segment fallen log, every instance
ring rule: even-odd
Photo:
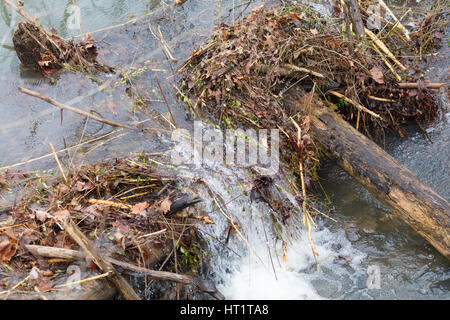
[[[450,207],[449,203],[428,186],[419,181],[416,176],[377,145],[355,129],[339,115],[326,106],[318,99],[312,99],[312,103],[309,108],[311,121],[311,132],[315,141],[329,158],[336,161],[338,165],[346,171],[369,191],[372,195],[389,207],[402,219],[439,251],[443,255],[450,260]],[[302,109],[299,103],[301,99],[298,92],[291,90],[290,94],[286,94],[285,105],[290,107],[294,104],[297,108]]]

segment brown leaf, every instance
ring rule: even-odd
[[[370,71],[371,76],[374,81],[380,84],[384,84],[384,79],[383,74],[381,69],[377,67],[373,67]]]
[[[36,210],[34,211],[35,217],[35,218],[42,222],[45,222],[49,216],[47,212],[42,210]]]
[[[309,116],[305,116],[303,120],[302,128],[304,132],[308,132],[310,128],[310,118]]]
[[[135,204],[131,209],[131,213],[134,214],[139,214],[149,207],[150,206],[148,202],[142,202]]]
[[[86,183],[81,181],[77,181],[74,186],[73,189],[79,192],[81,192],[85,190],[86,190],[85,187]]]
[[[160,211],[165,214],[170,211],[170,206],[171,208],[172,201],[167,197],[162,201],[160,205],[159,210]]]
[[[7,239],[1,242],[0,243],[0,262],[9,262],[11,258],[15,255],[16,251],[16,244],[12,243],[11,241]]]
[[[43,276],[48,277],[52,276],[53,275],[53,271],[49,269],[47,270],[46,270],[43,272]]]
[[[46,280],[42,280],[37,286],[38,290],[41,292],[47,292],[53,289],[53,282],[51,281]]]
[[[70,216],[70,214],[69,210],[59,210],[61,211],[57,211],[53,213],[53,217],[54,216],[56,220],[61,221],[66,217]]]

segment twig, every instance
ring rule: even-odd
[[[26,88],[18,87],[18,90],[23,93],[36,97],[62,109],[70,111],[89,118],[115,127],[119,127],[133,130],[133,128],[127,125],[125,125],[108,120],[91,114],[85,111],[66,105],[59,102],[51,98],[44,96],[38,92],[32,91]]]
[[[132,206],[127,204],[106,200],[92,199],[92,198],[87,201],[92,204],[108,205],[106,206],[116,207],[122,209],[128,209],[128,210],[132,208]]]
[[[380,115],[377,114],[358,103],[357,103],[341,94],[335,91],[331,90],[328,91],[328,92],[340,98],[344,99],[344,100],[358,108],[360,110],[365,112],[378,119],[382,119]]]
[[[162,89],[159,81],[157,77],[155,75],[155,79],[157,83],[161,93],[164,99],[166,105],[170,114],[172,121],[176,128],[177,124],[176,123],[170,107],[167,100],[165,95]]]
[[[365,32],[378,47],[395,63],[402,71],[406,71],[408,69],[402,64],[401,64],[387,47],[374,33],[366,28],[364,28]]]
[[[368,98],[373,100],[385,102],[395,102],[398,100],[389,99],[385,98],[377,97],[370,95],[368,95]]]
[[[305,68],[296,66],[291,64],[286,64],[282,65],[293,70],[296,71],[307,73],[321,78],[325,78],[326,77],[322,74]]]
[[[415,89],[419,87],[419,83],[415,82],[417,83],[398,83],[399,88],[410,89]],[[446,85],[446,83],[437,83],[425,82],[425,86],[430,89],[438,89]]]
[[[409,32],[407,30],[400,21],[402,19],[401,17],[399,21],[394,14],[386,4],[383,0],[378,0],[379,3],[393,19],[396,23],[393,27],[397,26],[403,32],[405,36],[408,41],[412,41],[411,40],[409,36]],[[403,16],[404,16],[407,14],[405,13]],[[407,11],[408,12],[410,9]]]
[[[57,163],[58,167],[61,172],[65,182],[66,182],[66,185],[69,185],[68,180],[65,174],[60,162],[53,145],[52,142],[49,142],[49,144],[55,159]]]
[[[106,272],[106,273],[88,278],[81,280],[73,282],[57,285],[53,288],[56,288],[68,286],[84,283],[91,281],[96,280],[107,277],[111,276],[113,274],[112,271],[111,271]]]

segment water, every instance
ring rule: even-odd
[[[321,216],[315,217],[317,225],[312,235],[319,252],[319,271],[304,230],[298,221],[282,231],[288,236],[284,262],[281,241],[276,242],[269,216],[270,210],[264,202],[251,201],[248,192],[253,178],[245,168],[232,168],[216,164],[209,168],[199,167],[180,168],[180,173],[193,178],[202,178],[205,183],[190,183],[206,201],[201,206],[217,223],[203,229],[215,238],[208,241],[213,255],[208,275],[217,281],[219,289],[230,299],[373,299],[386,298],[449,299],[449,262],[406,225],[391,215],[389,211],[334,164],[325,160],[319,174],[325,191],[332,204],[330,215],[336,222]],[[48,154],[50,141],[59,150],[111,132],[110,128],[65,112],[62,123],[57,109],[39,100],[18,93],[17,86],[23,86],[84,110],[94,110],[102,116],[115,121],[130,124],[142,121],[157,131],[147,134],[116,131],[105,139],[81,146],[59,154],[67,166],[108,157],[124,156],[144,150],[148,152],[164,152],[170,145],[168,125],[161,115],[168,117],[168,112],[155,81],[155,75],[159,79],[179,126],[190,127],[189,114],[176,97],[172,86],[178,84],[176,71],[195,48],[208,38],[214,25],[223,20],[232,23],[246,7],[246,1],[188,1],[178,8],[162,1],[105,1],[79,1],[82,15],[82,32],[92,31],[129,21],[132,15],[138,17],[148,12],[149,16],[136,23],[93,33],[100,46],[100,59],[119,68],[119,73],[146,66],[148,70],[134,80],[140,95],[146,99],[146,108],[137,108],[125,92],[126,86],[113,86],[118,76],[98,75],[99,80],[108,83],[107,89],[99,92],[99,84],[79,74],[65,73],[53,79],[44,78],[35,72],[21,68],[10,39],[17,20],[4,3],[0,3],[0,39],[6,40],[0,50],[0,94],[2,98],[0,105],[0,164],[7,166]],[[433,145],[415,128],[411,128],[409,140],[390,139],[387,146],[389,152],[444,197],[449,199],[448,142],[449,132],[447,103],[443,99],[444,112],[440,123],[428,128]],[[61,37],[75,36],[80,32],[65,28],[69,14],[65,11],[73,1],[25,1],[27,11],[38,14],[43,26],[57,28]],[[242,227],[243,240],[234,232],[226,246],[228,221],[211,199],[211,190],[226,206],[225,213]],[[149,25],[158,33],[158,25],[178,62],[168,62],[159,42],[149,30]],[[54,168],[52,156],[13,169],[26,170]],[[446,59],[438,58],[433,63],[442,82],[449,82],[445,77]],[[289,202],[291,197],[286,181],[279,179],[275,182],[281,190],[279,196]],[[380,275],[379,289],[367,285],[373,270]],[[446,46],[441,52],[449,53]]]

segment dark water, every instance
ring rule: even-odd
[[[158,152],[166,150],[170,144],[168,123],[163,117],[168,118],[168,111],[155,79],[159,79],[179,126],[190,126],[185,106],[177,98],[173,85],[178,85],[176,71],[195,48],[208,38],[214,25],[221,21],[233,22],[250,3],[245,1],[188,1],[180,7],[160,1],[79,1],[82,17],[82,31],[87,32],[125,23],[133,18],[148,14],[138,22],[91,33],[99,43],[101,60],[118,68],[117,75],[95,75],[96,82],[84,75],[65,72],[54,78],[45,78],[33,71],[22,69],[12,47],[11,38],[18,17],[0,1],[0,40],[4,40],[0,52],[0,152],[0,166],[8,166],[48,154],[50,150],[48,142],[52,142],[57,150],[77,145],[81,142],[112,132],[107,138],[71,149],[60,154],[66,166],[108,157],[125,156],[143,151]],[[228,261],[218,259],[215,274],[228,298],[344,298],[361,299],[384,298],[416,298],[449,299],[449,263],[402,222],[392,217],[388,211],[345,173],[332,163],[324,162],[320,175],[322,184],[333,205],[331,216],[338,222],[320,218],[314,236],[324,257],[341,254],[353,257],[353,261],[347,264],[331,257],[323,264],[321,273],[312,272],[313,262],[307,245],[303,242],[292,244],[291,271],[281,271],[277,281],[267,281],[267,272],[243,259]],[[433,143],[412,127],[409,140],[392,139],[387,146],[389,152],[444,197],[449,198],[449,132],[447,103],[443,96],[441,121],[427,129]],[[16,89],[20,85],[86,111],[94,111],[103,117],[126,124],[146,121],[145,125],[156,129],[150,133],[115,131],[111,128],[66,112],[61,123],[59,110],[40,100],[20,94]],[[37,15],[44,26],[57,28],[60,36],[68,38],[81,32],[66,28],[70,14],[66,11],[72,1],[45,0],[25,1],[26,10]],[[121,72],[143,70],[144,66],[147,70],[132,80],[145,102],[144,106],[136,106],[126,92],[126,86],[117,84]],[[367,268],[376,265],[380,270],[381,281],[379,289],[367,289]],[[13,168],[23,170],[46,169],[55,167],[54,159],[50,156],[41,160]],[[228,180],[203,172],[204,178],[220,189],[225,189],[238,180]],[[447,82],[446,71],[448,58],[437,57],[434,71],[442,82]],[[169,61],[150,28],[159,35],[158,27],[177,61]],[[256,243],[262,240],[259,233],[250,231],[247,237]],[[442,51],[445,57],[448,53],[448,43]],[[247,281],[246,274],[252,274],[252,281]],[[264,207],[254,210],[264,214]],[[242,203],[233,208],[240,211]]]

